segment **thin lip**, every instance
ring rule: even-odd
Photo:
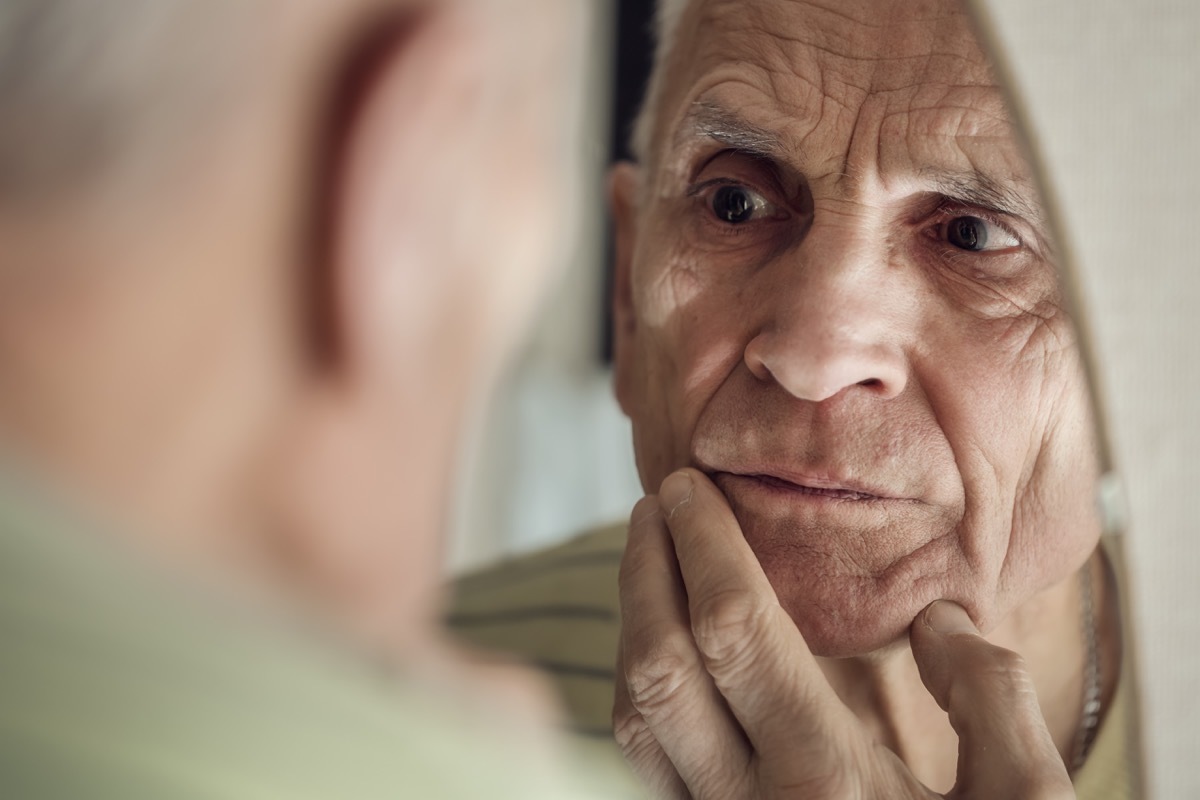
[[[736,468],[702,467],[702,471],[714,478],[723,474],[738,478],[755,479],[765,478],[792,485],[799,489],[818,489],[850,492],[868,496],[868,499],[879,500],[914,501],[913,498],[898,496],[880,487],[815,472],[806,473],[775,467]]]

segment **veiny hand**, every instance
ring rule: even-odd
[[[687,469],[666,478],[658,497],[645,497],[634,509],[620,580],[622,631],[614,715],[615,737],[631,766],[658,797],[707,799],[940,798],[918,781],[894,753],[873,741],[831,688],[793,621],[780,605],[723,495],[702,473]],[[1032,684],[1019,656],[984,641],[961,606],[941,600],[928,607],[911,626],[911,645],[925,686],[948,715],[960,741],[957,782],[949,797],[1040,799],[1075,797],[1071,782],[1042,717]]]

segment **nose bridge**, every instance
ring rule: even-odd
[[[771,265],[776,278],[764,299],[767,313],[760,330],[747,346],[745,359],[752,372],[761,379],[772,379],[797,398],[820,402],[854,386],[886,398],[903,392],[907,373],[900,320],[897,314],[897,278],[890,262],[884,223],[877,211],[861,205],[844,202],[827,209],[817,208],[810,228],[798,246]]]
[[[796,278],[792,290],[781,293],[784,304],[791,303],[797,313],[787,314],[782,321],[793,326],[810,326],[829,336],[839,330],[845,339],[863,339],[868,330],[883,323],[892,283],[885,224],[878,212],[867,207],[848,210],[826,211],[822,219],[815,219],[804,241],[790,254],[780,261],[789,262],[784,269]]]

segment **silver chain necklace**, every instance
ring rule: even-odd
[[[1101,706],[1101,671],[1097,625],[1094,606],[1092,573],[1090,559],[1080,572],[1082,631],[1086,654],[1084,669],[1083,711],[1075,741],[1072,763],[1072,772],[1077,771],[1083,766],[1094,742],[1098,729]]]

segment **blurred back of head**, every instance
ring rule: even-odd
[[[0,126],[0,188],[6,207],[16,205],[53,191],[76,187],[138,154],[182,137],[181,123],[187,118],[200,123],[202,99],[210,101],[222,90],[228,92],[238,72],[232,64],[238,49],[245,51],[245,42],[238,43],[231,3],[216,2],[206,7],[197,3],[124,0],[90,3],[79,0],[13,0],[0,9],[0,99],[6,112]]]
[[[581,6],[544,0],[296,0],[9,0],[0,10],[0,441],[7,459],[168,559],[306,603],[339,624],[384,646],[402,645],[426,627],[440,574],[438,535],[461,423],[479,401],[519,333],[569,233],[577,159],[569,132],[579,97]]]

